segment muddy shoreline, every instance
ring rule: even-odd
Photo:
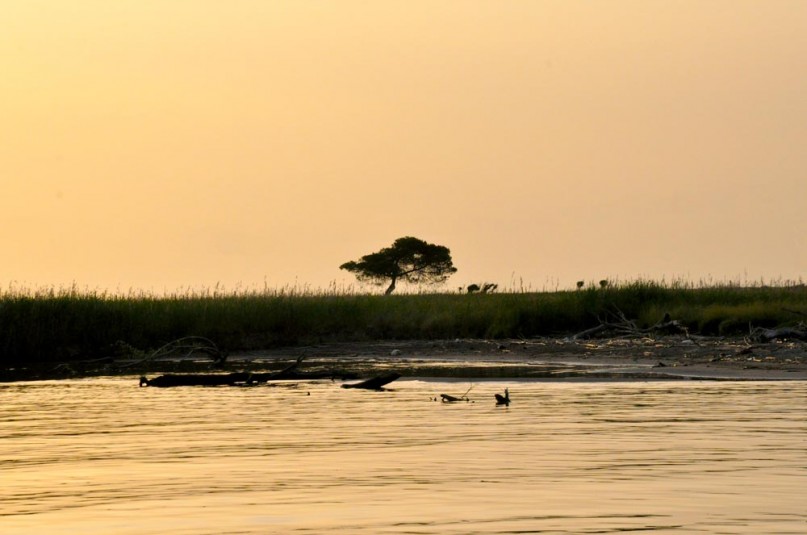
[[[302,377],[363,377],[394,370],[406,377],[471,379],[580,380],[807,380],[807,343],[799,341],[777,341],[758,345],[743,339],[668,336],[655,338],[617,338],[586,340],[543,338],[524,340],[481,340],[389,341],[338,343],[231,353],[223,367],[215,368],[207,355],[191,355],[158,360],[112,359],[64,363],[46,363],[33,367],[17,367],[0,370],[0,382],[122,375],[157,375],[166,373],[269,372],[284,368],[299,357],[304,357],[299,369]]]
[[[407,376],[429,377],[553,379],[664,379],[807,380],[807,343],[781,341],[755,345],[743,339],[670,337],[585,340],[579,341],[557,338],[517,340],[388,341],[368,343],[334,344],[301,348],[260,351],[234,358],[232,363],[241,358],[294,358],[304,354],[309,365],[319,362],[334,362],[345,368],[365,373],[380,369],[394,369]]]

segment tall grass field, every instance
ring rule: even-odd
[[[617,311],[643,328],[655,324],[667,313],[694,333],[705,335],[746,335],[752,327],[796,326],[807,320],[807,288],[802,284],[742,287],[730,284],[700,285],[638,281],[564,291],[540,292],[507,292],[487,294],[429,293],[386,296],[344,291],[272,290],[229,292],[189,291],[184,294],[157,296],[145,293],[120,295],[71,288],[29,291],[10,289],[0,293],[0,365],[53,361],[65,361],[112,356],[123,346],[147,352],[185,336],[204,336],[228,352],[254,349],[342,341],[478,338],[522,338],[569,335],[590,328]]]

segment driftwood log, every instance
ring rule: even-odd
[[[677,320],[673,320],[669,313],[665,313],[664,317],[657,323],[647,328],[639,328],[634,321],[627,318],[618,308],[610,314],[610,319],[599,319],[600,324],[575,334],[571,340],[577,340],[590,338],[596,335],[602,335],[626,337],[640,337],[655,334],[683,334],[689,337],[688,329]]]
[[[228,356],[227,352],[221,350],[214,342],[207,338],[199,336],[188,336],[167,343],[151,353],[137,361],[118,366],[123,369],[135,366],[141,365],[145,362],[168,358],[188,358],[197,353],[201,353],[211,357],[213,367],[218,368],[223,368],[226,362]],[[122,344],[128,347],[132,347],[124,343]]]
[[[140,378],[140,386],[168,387],[179,386],[248,386],[277,380],[328,379],[333,379],[337,374],[325,371],[319,372],[302,372],[297,370],[305,356],[300,356],[292,363],[279,371],[260,373],[246,372],[198,374],[165,374],[149,380],[144,376]],[[344,378],[354,374],[340,374]]]
[[[149,379],[144,376],[140,376],[140,386],[163,387],[192,386],[231,386],[253,384],[251,380],[251,374],[243,373],[232,373],[230,374],[167,374],[159,376],[153,379]]]
[[[807,341],[807,330],[787,327],[783,328],[771,329],[760,328],[754,329],[751,334],[751,337],[761,342],[770,342],[776,340],[794,339],[796,340]]]

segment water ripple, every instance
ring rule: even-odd
[[[474,403],[448,404],[432,401],[444,392],[462,394],[469,385],[435,381],[398,381],[386,392],[347,391],[328,381],[249,388],[138,388],[135,377],[0,385],[0,511],[4,535],[39,533],[125,534],[290,533],[514,533],[577,534],[642,532],[659,533],[804,533],[807,523],[803,507],[807,485],[807,383],[483,382],[468,392]],[[513,404],[497,408],[492,394],[509,387]]]

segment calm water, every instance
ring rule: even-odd
[[[476,382],[469,395],[476,403],[444,404],[429,400],[442,392],[461,396],[470,383],[398,380],[387,392],[344,390],[329,382],[246,388],[138,388],[136,378],[0,385],[0,534],[256,534],[260,533],[455,534],[486,533],[599,534],[628,532],[718,534],[807,534],[807,382],[674,382],[652,383],[610,382]],[[492,395],[509,386],[513,404],[496,408]]]

